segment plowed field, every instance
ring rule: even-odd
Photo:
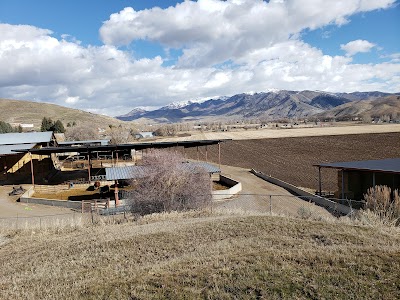
[[[249,168],[253,168],[298,186],[317,189],[318,183],[318,169],[313,164],[328,162],[360,160],[392,158],[400,157],[400,133],[379,133],[375,134],[367,134],[306,137],[228,141],[221,145],[221,164]],[[323,179],[323,190],[334,191],[337,187],[337,174],[335,170],[323,169],[322,173]],[[208,159],[217,162],[217,156],[218,150],[217,146],[208,147]],[[199,158],[205,160],[205,147],[199,147]],[[192,149],[188,152],[193,159],[197,157],[196,149]]]

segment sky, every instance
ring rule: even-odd
[[[102,0],[71,0],[67,1],[41,0],[0,0],[0,98],[46,102],[112,116],[124,114],[137,107],[152,109],[180,101],[196,101],[242,93],[263,92],[273,90],[317,90],[331,92],[373,91],[400,92],[400,4],[398,0],[225,0],[172,1]]]

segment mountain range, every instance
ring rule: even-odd
[[[318,91],[292,91],[282,90],[280,91],[273,91],[251,94],[239,94],[229,97],[223,97],[215,99],[210,99],[203,102],[194,102],[174,103],[153,111],[147,111],[140,108],[136,108],[124,115],[116,117],[120,120],[127,121],[148,121],[152,122],[165,123],[189,121],[202,121],[255,118],[259,119],[274,120],[286,118],[303,118],[317,115],[320,116],[332,117],[339,116],[343,117],[345,114],[356,115],[360,112],[374,114],[373,110],[378,110],[384,103],[386,98],[392,96],[393,98],[390,103],[386,103],[386,109],[391,111],[393,105],[396,109],[400,109],[400,102],[397,98],[398,94],[391,94],[376,91],[372,92],[330,93]]]

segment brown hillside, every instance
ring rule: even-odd
[[[39,130],[43,117],[49,117],[54,120],[61,120],[65,127],[69,121],[70,123],[75,122],[79,125],[86,125],[92,127],[98,127],[105,128],[109,125],[113,125],[116,126],[125,122],[123,122],[114,118],[106,116],[83,111],[81,110],[68,108],[52,104],[18,100],[0,99],[0,120],[10,123],[23,123],[34,124],[35,128]]]
[[[378,117],[386,115],[390,116],[394,113],[400,116],[400,96],[392,95],[386,97],[380,98],[373,100],[363,100],[351,102],[338,106],[335,108],[317,115],[319,116],[328,118],[337,117],[360,116],[365,114],[369,115],[373,117]]]

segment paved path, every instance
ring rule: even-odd
[[[299,208],[306,208],[321,216],[330,216],[329,212],[323,208],[320,207],[294,196],[286,190],[276,185],[270,183],[256,176],[246,169],[228,166],[221,166],[222,174],[227,176],[242,183],[242,192],[238,195],[228,200],[217,202],[214,207],[236,210],[242,210],[252,212],[270,212],[270,199],[269,195],[274,195],[271,197],[271,201],[272,212],[276,214],[293,215],[297,216]]]

